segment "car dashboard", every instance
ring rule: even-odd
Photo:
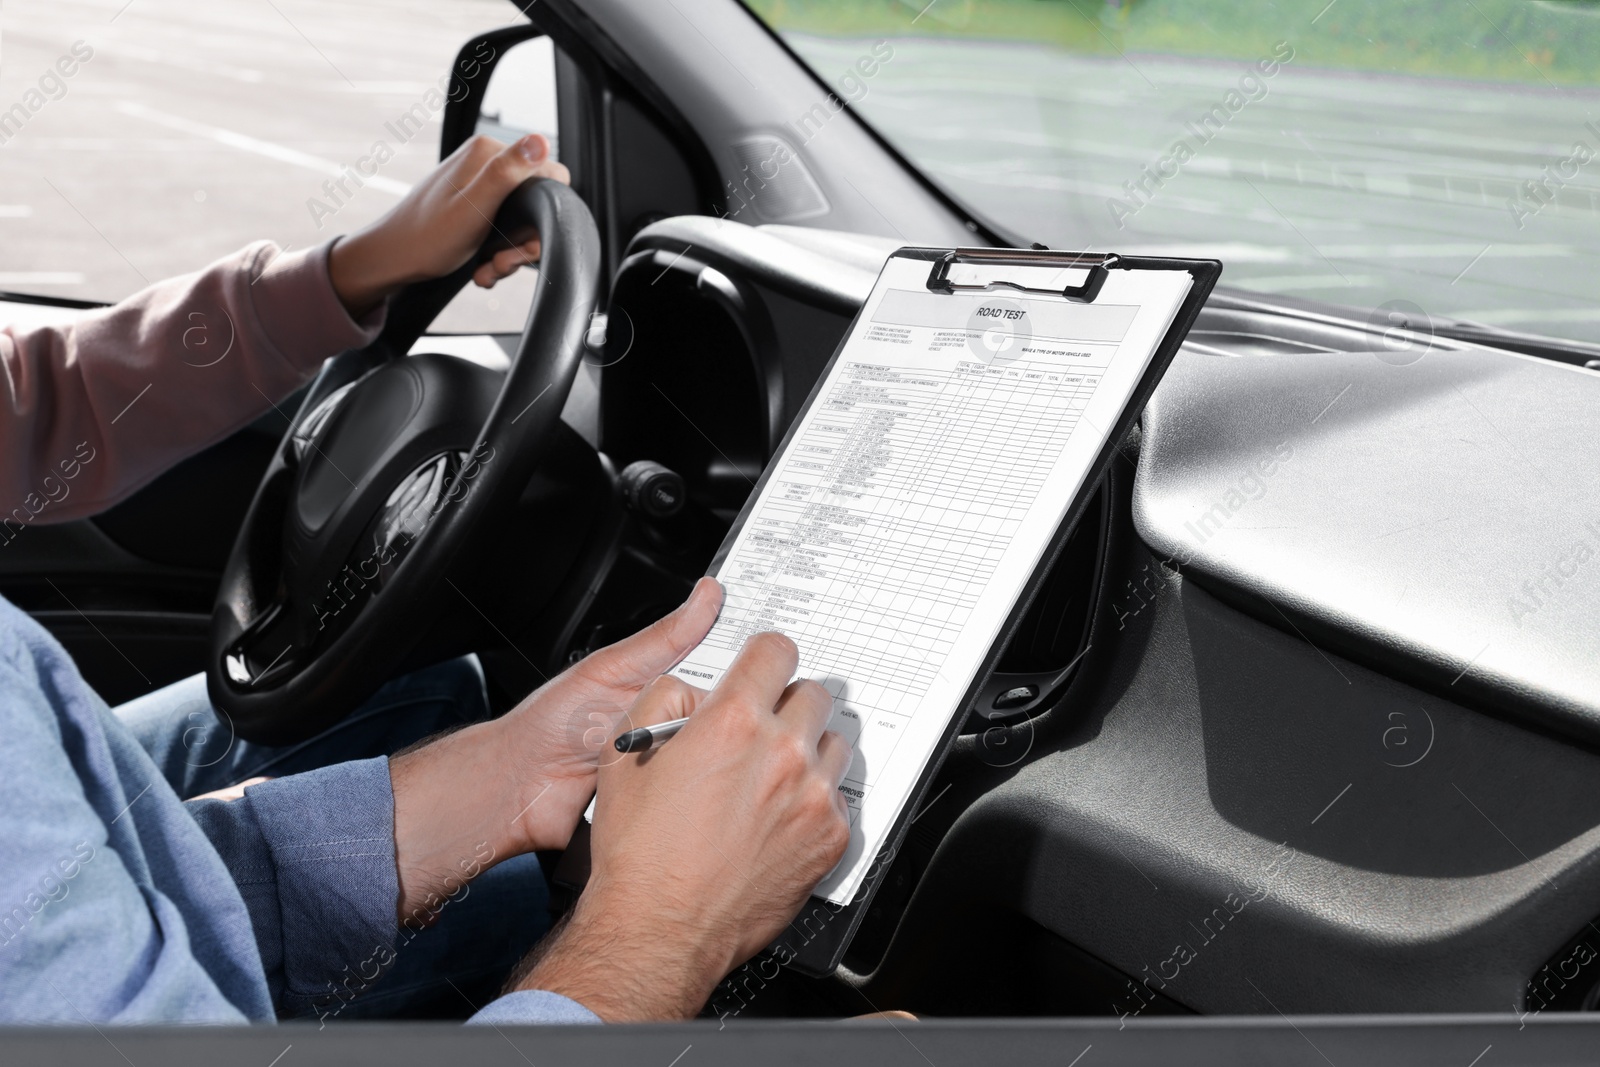
[[[1300,301],[1219,289],[1104,480],[936,781],[829,992],[791,979],[783,992],[736,999],[751,1014],[833,1011],[862,999],[938,1014],[1141,1016],[1166,1013],[1537,1012],[1592,1008],[1600,978],[1589,943],[1600,901],[1600,713],[1600,600],[1584,590],[1600,573],[1600,514],[1586,495],[1600,452],[1582,416],[1600,403],[1600,374],[1514,338],[1499,346],[1467,324],[1399,322]],[[575,653],[661,610],[706,564],[898,241],[686,216],[657,222],[636,235],[614,277],[597,367],[599,446],[617,468],[650,459],[683,477],[693,518],[623,539],[572,635]]]

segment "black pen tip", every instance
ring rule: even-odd
[[[641,728],[629,731],[622,734],[615,740],[614,745],[617,751],[621,753],[628,753],[637,748],[648,747],[651,737],[649,730]]]

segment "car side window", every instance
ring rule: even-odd
[[[485,41],[472,49],[473,61],[492,64],[491,76],[479,112],[475,132],[509,144],[529,133],[542,133],[552,144],[552,158],[560,160],[556,98],[555,49],[548,36],[514,43],[498,53]],[[525,269],[497,284],[493,291],[486,292],[469,285],[443,311],[432,328],[437,333],[517,333],[524,325],[537,276],[533,270]]]
[[[0,99],[0,291],[114,302],[157,280],[191,271],[260,238],[291,249],[312,247],[378,219],[435,164],[451,68],[464,41],[515,20],[514,10],[498,0],[373,5],[340,0],[263,4],[224,0],[199,5],[169,0],[122,0],[89,6],[30,3],[7,8]],[[539,83],[537,50],[523,52],[528,42],[502,57],[512,75],[496,104],[507,136],[520,127],[554,129],[553,75]],[[475,290],[454,303],[436,327],[456,333],[521,329],[534,277],[526,270],[487,293]],[[529,103],[544,85],[549,99]]]

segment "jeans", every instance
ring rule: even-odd
[[[114,713],[133,733],[181,798],[185,799],[257,776],[284,776],[344,761],[391,754],[437,732],[489,718],[483,675],[475,656],[466,656],[392,680],[346,718],[310,740],[286,746],[263,746],[236,738],[229,722],[211,707],[203,674],[190,677],[114,708]],[[464,1018],[496,995],[511,969],[549,928],[549,893],[536,857],[527,854],[498,863],[444,905],[435,924],[419,932],[397,927],[394,965],[377,983],[352,1001],[327,1008],[326,1019],[421,1018]]]

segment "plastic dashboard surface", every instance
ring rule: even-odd
[[[1582,583],[1600,580],[1600,558],[1560,558],[1599,516],[1584,494],[1599,456],[1584,431],[1600,398],[1600,375],[1440,337],[1398,354],[1360,320],[1235,293],[1215,293],[1146,413],[1136,462],[1114,467],[1107,573],[1085,673],[1058,709],[1039,716],[1028,759],[998,772],[957,754],[949,824],[874,970],[858,977],[874,1002],[911,1004],[953,966],[992,984],[1014,963],[1003,951],[985,970],[948,958],[953,916],[1006,912],[1025,918],[1129,977],[1119,1010],[1136,1011],[1135,978],[1193,1010],[1238,1013],[1462,1011],[1538,1014],[1529,983],[1600,910],[1600,753],[1544,729],[1595,738],[1600,715],[1593,602]],[[821,308],[840,308],[877,247],[839,234],[804,240],[728,224],[677,231],[673,219],[646,230],[635,244],[676,254],[692,241],[698,259]],[[1509,615],[1512,596],[1536,609]]]
[[[1351,654],[1458,699],[1466,698],[1595,741],[1600,737],[1600,500],[1599,373],[1499,350],[1441,342],[1395,351],[1352,329],[1342,350],[1228,356],[1190,349],[1178,357],[1147,409],[1134,500],[1134,519],[1145,542],[1216,589],[1255,600],[1255,614],[1281,624],[1293,615],[1314,639],[1320,634]]]

